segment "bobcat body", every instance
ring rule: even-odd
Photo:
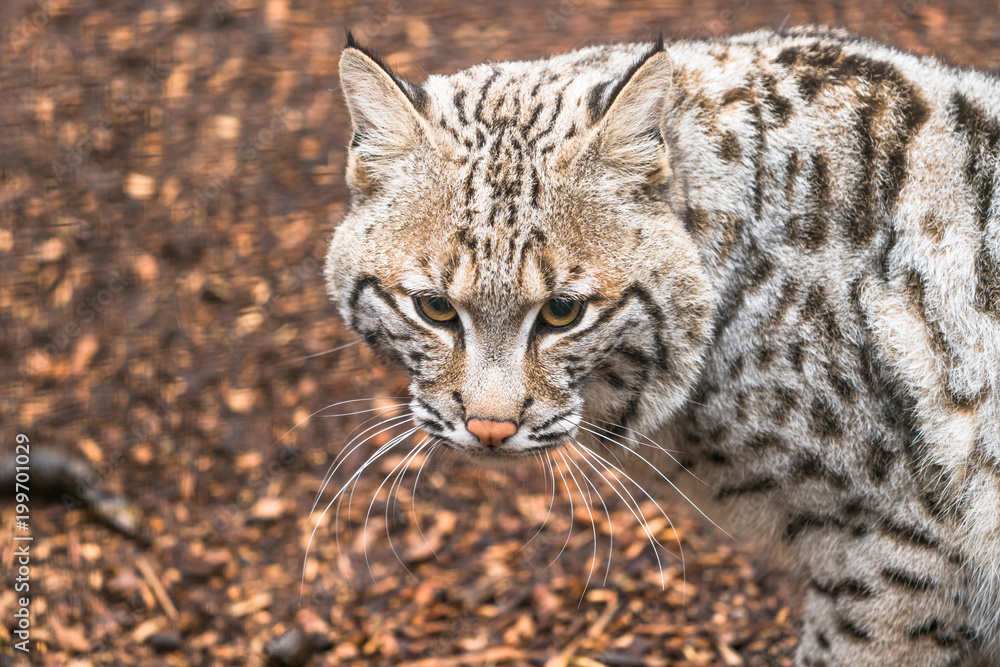
[[[792,554],[808,581],[799,665],[1000,665],[1000,83],[986,74],[958,69],[833,31],[806,29],[783,33],[759,32],[722,40],[627,44],[587,48],[546,60],[488,64],[411,85],[349,38],[340,73],[355,129],[347,167],[353,202],[329,249],[327,272],[330,291],[346,319],[375,350],[403,364],[412,375],[414,421],[430,436],[485,463],[542,455],[564,446],[591,452],[575,439],[608,423],[604,446],[641,454],[628,460],[688,488],[701,487],[727,513]],[[677,453],[671,456],[639,445],[647,435]]]

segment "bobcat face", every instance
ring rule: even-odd
[[[327,263],[328,285],[346,320],[378,352],[410,370],[414,424],[451,447],[485,461],[502,461],[556,448],[574,439],[584,412],[626,428],[644,428],[658,423],[682,402],[699,369],[711,310],[694,248],[669,204],[673,188],[659,124],[671,63],[658,44],[619,66],[621,80],[607,82],[528,77],[515,65],[476,68],[449,78],[433,77],[421,88],[403,81],[351,41],[341,60],[341,77],[355,129],[348,166],[353,205],[331,243]]]

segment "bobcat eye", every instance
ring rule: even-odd
[[[568,326],[576,321],[582,312],[583,307],[583,303],[579,301],[572,301],[565,299],[551,299],[542,306],[540,313],[542,319],[544,323],[550,326],[559,328]]]
[[[414,298],[419,312],[433,322],[442,323],[451,321],[457,316],[457,312],[447,299],[437,296],[420,296]]]

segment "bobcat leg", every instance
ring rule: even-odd
[[[803,610],[803,628],[796,663],[799,667],[892,667],[897,666],[946,667],[970,667],[977,663],[978,643],[966,592],[969,586],[961,560],[942,553],[930,542],[900,539],[900,534],[886,534],[884,530],[874,530],[860,537],[843,532],[839,537],[847,544],[833,545],[828,540],[819,540],[828,550],[814,552],[811,576]]]

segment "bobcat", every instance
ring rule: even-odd
[[[576,438],[596,434],[611,452],[628,453],[625,474],[649,465],[670,484],[703,489],[724,513],[792,555],[807,580],[797,665],[999,665],[1000,656],[1000,84],[993,78],[827,29],[807,28],[778,33],[763,31],[719,40],[636,43],[591,47],[543,60],[485,64],[416,85],[405,81],[349,35],[339,70],[354,129],[347,170],[353,201],[328,250],[328,287],[343,316],[375,351],[404,365],[412,375],[412,422],[437,441],[486,464],[541,456],[565,447],[613,466]]]

